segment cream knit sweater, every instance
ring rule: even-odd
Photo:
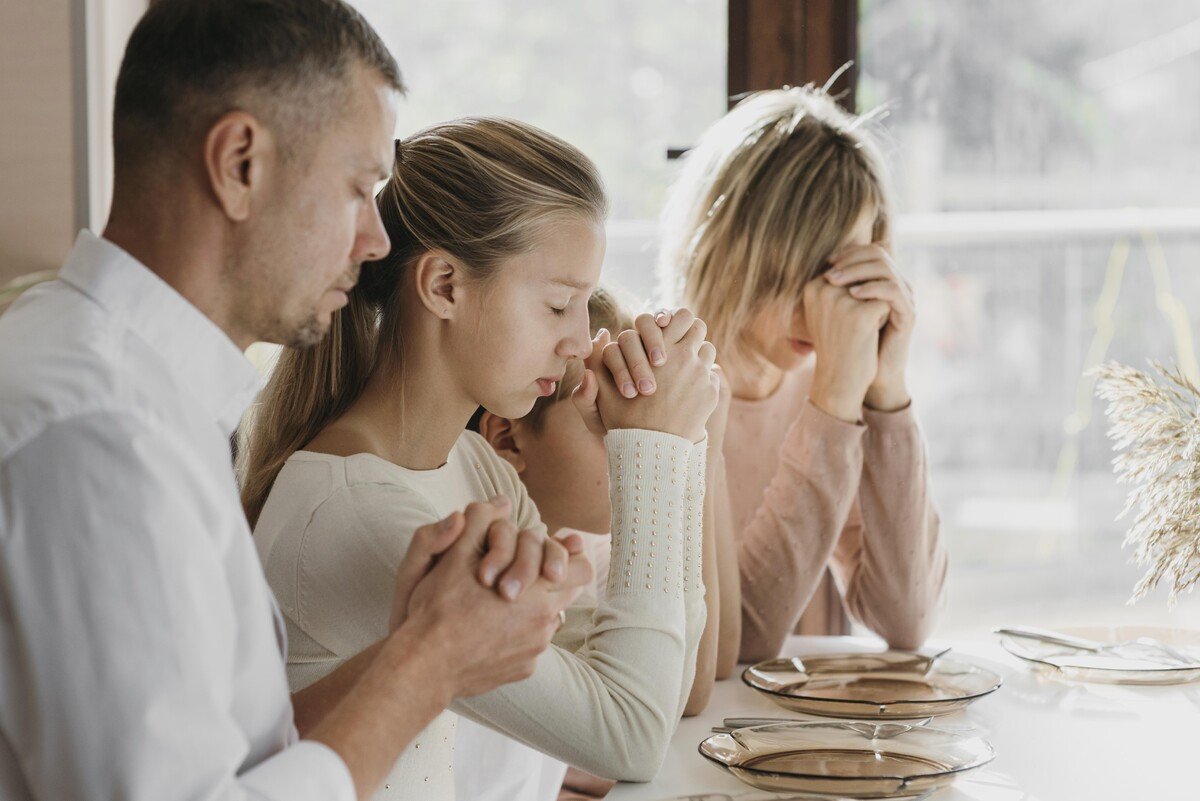
[[[561,760],[598,775],[625,780],[650,780],[659,768],[689,692],[698,645],[705,621],[700,559],[705,447],[664,433],[619,429],[606,435],[613,517],[613,541],[606,594],[599,601],[587,595],[568,611],[567,619],[530,678],[477,697],[461,699],[427,728],[402,755],[376,797],[449,801],[454,798],[453,763],[455,713],[461,714]],[[293,454],[278,477],[254,531],[257,549],[289,629],[288,678],[293,692],[308,686],[386,635],[395,572],[415,530],[467,505],[503,493],[511,499],[517,528],[545,529],[516,472],[477,433],[463,432],[443,466],[431,471],[410,471],[368,453],[342,457],[303,451]]]

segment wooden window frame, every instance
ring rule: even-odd
[[[730,108],[736,103],[738,97],[748,92],[814,83],[822,86],[844,63],[857,61],[858,27],[858,0],[728,0],[728,52],[727,85]],[[847,109],[854,111],[858,69],[853,64],[830,89]]]

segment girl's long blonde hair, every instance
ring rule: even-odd
[[[382,357],[398,360],[402,345],[401,292],[405,270],[423,254],[437,249],[459,260],[473,279],[486,279],[504,259],[532,250],[555,221],[568,217],[602,221],[607,214],[607,200],[594,164],[573,146],[533,126],[501,118],[466,118],[436,125],[397,142],[394,172],[376,200],[392,246],[386,258],[365,265],[348,305],[334,314],[330,334],[314,347],[282,350],[261,398],[241,426],[238,462],[242,503],[251,526],[255,525],[275,480],[287,459],[351,407]]]
[[[875,209],[873,239],[884,242],[890,235],[890,204],[883,158],[865,127],[872,115],[856,116],[844,111],[826,92],[809,86],[756,93],[747,97],[702,135],[697,145],[686,154],[681,173],[669,192],[662,219],[658,270],[665,301],[686,304],[709,324],[709,334],[726,366],[743,367],[756,363],[743,338],[751,321],[762,309],[778,307],[783,321],[791,318],[806,283],[822,271],[864,210]]]

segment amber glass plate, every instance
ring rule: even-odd
[[[1200,632],[1187,629],[1125,626],[1106,628],[1069,628],[1060,630],[1065,634],[1086,638],[1110,646],[1106,651],[1092,652],[1006,635],[1001,637],[1001,644],[1008,652],[1056,677],[1079,682],[1136,685],[1165,685],[1186,683],[1200,679]]]
[[[890,651],[873,654],[828,654],[765,661],[747,668],[742,675],[744,683],[763,694],[785,709],[824,716],[863,719],[902,719],[944,715],[958,710],[999,688],[1002,680],[996,673],[963,661],[947,657],[934,660],[907,652]]]
[[[983,739],[930,727],[882,723],[829,721],[771,724],[710,736],[699,745],[700,754],[752,787],[777,792],[799,792],[833,795],[845,798],[907,798],[947,786],[958,774],[983,766],[995,757],[994,749]]]

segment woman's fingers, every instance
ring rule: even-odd
[[[873,280],[887,279],[899,282],[900,277],[894,268],[886,262],[875,260],[871,260],[831,270],[824,274],[826,281],[834,286],[845,287]]]
[[[877,280],[849,287],[849,294],[859,300],[874,300],[886,302],[890,306],[892,319],[901,326],[905,325],[913,318],[914,310],[911,296],[904,288],[892,281],[886,280]]]
[[[625,330],[618,335],[617,342],[619,348],[627,369],[640,394],[645,395],[653,394],[656,384],[649,357],[640,332],[636,330]],[[659,329],[650,321],[656,336],[660,335]]]
[[[640,315],[635,319],[634,326],[641,339],[642,344],[651,364],[656,367],[663,365],[666,361],[666,353],[663,330],[669,323],[671,318],[661,311],[655,315],[645,314]]]
[[[829,260],[830,270],[842,269],[855,264],[867,261],[877,260],[891,263],[893,258],[890,250],[881,243],[871,243],[864,245],[856,245],[847,247],[832,256]]]
[[[903,311],[911,307],[911,297],[904,287],[892,280],[886,279],[877,279],[848,287],[847,291],[853,297],[860,300],[876,299],[888,301],[895,309]]]

